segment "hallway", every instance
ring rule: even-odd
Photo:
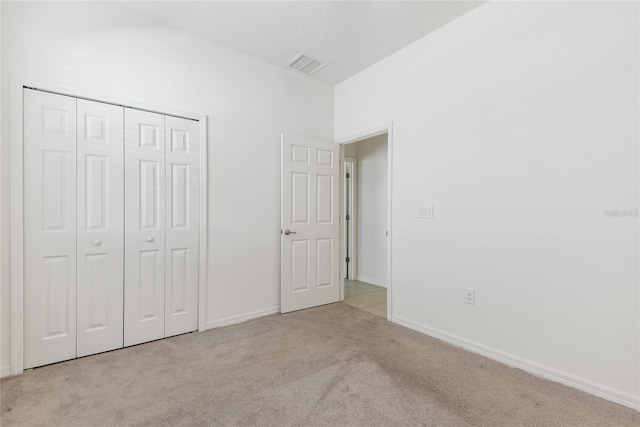
[[[387,289],[382,287],[355,280],[344,279],[344,288],[345,298],[343,303],[366,311],[385,318],[387,317]]]

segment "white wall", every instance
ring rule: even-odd
[[[8,236],[5,237],[5,232],[8,231],[5,227],[6,215],[4,211],[4,196],[5,188],[9,189],[5,184],[5,168],[6,166],[4,154],[0,143],[0,313],[9,312],[10,300],[10,295],[6,294],[2,291],[4,284],[9,272],[8,266],[4,263],[7,244]],[[10,373],[8,364],[10,355],[10,350],[7,345],[10,331],[10,324],[6,320],[4,315],[0,314],[0,377],[6,376]],[[0,83],[0,100],[4,99],[5,94],[3,90],[4,86]],[[0,119],[0,139],[3,134],[3,123]],[[2,21],[2,8],[0,4],[0,24]],[[2,45],[2,31],[0,31],[0,48]],[[2,56],[0,53],[0,71],[2,68]]]
[[[387,217],[387,134],[354,143],[349,145],[357,145],[357,253],[356,274],[358,280],[381,286],[386,287],[387,277],[386,235]]]
[[[358,143],[352,143],[344,145],[344,156],[346,157],[357,158],[357,151]]]
[[[10,104],[7,96],[10,77],[27,76],[65,86],[71,94],[122,103],[163,112],[207,115],[209,119],[209,237],[208,323],[212,326],[236,319],[240,316],[276,310],[279,305],[279,234],[280,132],[301,134],[328,139],[333,137],[333,87],[259,61],[184,33],[157,26],[105,4],[77,2],[63,3],[2,2],[2,193],[2,344],[1,365],[9,364],[9,278],[8,274],[9,232],[9,123]]]
[[[639,225],[637,217],[607,218],[604,210],[638,210],[639,180],[638,3],[625,2],[491,2],[476,9],[335,87],[335,137],[342,138],[393,121],[393,320],[520,367],[638,408],[639,382]],[[434,220],[416,219],[416,205],[434,203]],[[476,288],[476,305],[463,303],[463,287]]]

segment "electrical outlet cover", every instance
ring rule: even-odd
[[[475,290],[472,288],[464,288],[465,296],[465,303],[473,305],[475,305]]]

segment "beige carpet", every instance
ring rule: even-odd
[[[1,425],[44,425],[65,426],[111,425],[193,426],[204,425],[285,426],[418,426],[640,426],[640,413],[555,383],[543,380],[390,323],[378,316],[343,304],[331,305],[284,315],[273,315],[242,324],[201,333],[189,334],[28,371],[22,376],[4,379],[1,384]]]

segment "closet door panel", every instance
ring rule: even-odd
[[[128,346],[165,337],[165,192],[165,119],[162,115],[131,109],[125,109],[125,264],[124,345]]]
[[[77,325],[78,329],[77,346],[78,357],[123,347],[123,268],[124,246],[124,142],[123,117],[124,108],[112,105],[78,99],[77,130],[77,216],[77,254],[78,258],[77,275]]]
[[[167,193],[166,216],[166,250],[165,327],[165,335],[169,336],[198,330],[198,287],[199,245],[199,204],[200,146],[199,123],[195,121],[166,116],[166,183]]]
[[[76,99],[29,89],[24,89],[24,277],[24,296],[25,312],[24,319],[25,369],[70,359],[76,357],[76,119]]]

